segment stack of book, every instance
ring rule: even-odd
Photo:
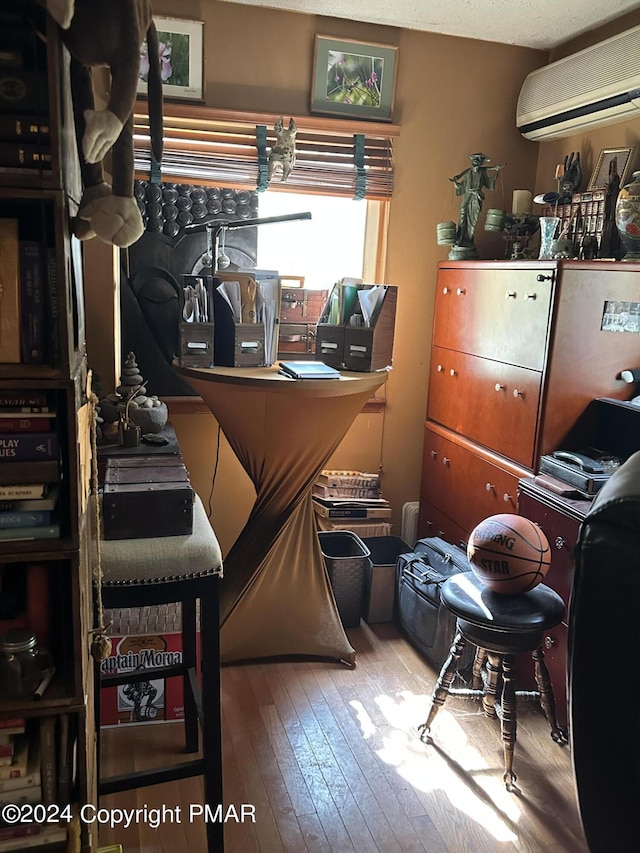
[[[55,430],[55,413],[48,407],[46,392],[38,391],[25,393],[3,390],[0,394],[0,462],[3,466],[0,481],[0,541],[58,538],[60,531],[55,512],[58,494],[59,458],[58,436]]]
[[[42,717],[39,723],[28,728],[24,718],[0,720],[0,813],[6,805],[20,806],[42,804],[46,806],[57,803],[63,806],[67,803],[58,797],[61,771],[70,779],[64,756],[69,754],[68,744],[62,744],[61,735],[56,736],[56,717]],[[66,841],[67,829],[64,824],[27,822],[4,823],[0,820],[0,851],[23,850]],[[58,752],[62,757],[61,761],[56,760]]]
[[[351,520],[390,519],[391,509],[389,502],[381,497],[380,476],[376,474],[353,471],[336,471],[326,470],[319,475],[312,491],[312,499],[316,516],[326,519],[347,519]]]

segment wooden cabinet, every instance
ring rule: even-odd
[[[567,261],[494,262],[442,262],[438,270],[424,448],[418,534],[425,537],[433,526],[450,531],[454,542],[463,531],[465,541],[472,528],[490,513],[517,512],[517,480],[537,471],[539,456],[561,447],[579,447],[591,443],[595,414],[593,402],[596,397],[626,398],[629,387],[617,377],[626,366],[640,363],[640,341],[637,330],[615,331],[606,318],[611,310],[624,313],[624,304],[640,302],[640,268],[637,264]]]
[[[590,502],[569,499],[558,496],[536,485],[531,477],[519,482],[519,513],[539,525],[549,541],[551,549],[551,563],[544,582],[561,596],[565,604],[565,617],[561,624],[546,632],[544,639],[545,660],[548,666],[554,689],[558,719],[561,726],[566,727],[568,714],[566,674],[567,670],[567,647],[569,602],[574,572],[573,550],[578,538],[580,525],[590,506]],[[519,666],[518,682],[532,689],[530,668]]]
[[[36,2],[5,2],[0,13],[0,44],[3,49],[3,75],[25,76],[44,93],[32,122],[48,129],[34,144],[43,158],[15,165],[0,165],[0,222],[9,223],[0,238],[3,296],[16,286],[21,297],[11,324],[8,320],[9,305],[2,305],[3,332],[16,336],[17,350],[4,350],[0,371],[0,449],[0,497],[3,514],[0,524],[0,633],[15,628],[28,629],[51,654],[56,669],[52,680],[40,700],[31,692],[15,697],[0,683],[0,720],[24,719],[26,739],[33,756],[40,747],[42,776],[38,793],[45,803],[78,805],[97,802],[92,659],[89,654],[93,612],[87,512],[89,427],[87,365],[84,338],[81,245],[70,236],[69,223],[80,194],[67,75],[70,59],[59,42],[57,28]],[[44,516],[26,519],[17,497],[20,491],[34,494],[32,508],[47,513],[48,525],[41,525]],[[97,829],[86,824],[80,829],[82,851],[97,850]],[[20,111],[0,102],[4,134]],[[13,278],[7,278],[7,257],[15,260]],[[22,405],[43,407],[49,411],[17,411]],[[26,522],[16,534],[9,517]],[[6,592],[12,587],[19,591],[13,601]],[[26,425],[37,419],[36,432]],[[25,287],[25,277],[31,277],[33,286]],[[54,505],[46,510],[38,499]],[[2,41],[11,32],[11,45]]]

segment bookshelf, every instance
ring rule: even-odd
[[[38,647],[47,649],[56,671],[40,699],[31,692],[12,695],[2,677],[2,640],[0,636],[0,799],[3,803],[22,796],[15,785],[22,777],[33,789],[30,801],[77,806],[97,802],[92,659],[90,655],[92,600],[87,503],[89,428],[87,363],[84,336],[82,246],[71,234],[69,225],[81,194],[68,79],[69,58],[58,37],[57,29],[40,6],[30,0],[8,0],[0,11],[0,62],[3,78],[16,81],[5,92],[27,90],[26,101],[12,104],[0,93],[0,275],[1,287],[0,336],[0,634],[24,629],[36,635]],[[26,737],[30,771],[12,781],[1,751],[16,752]],[[26,834],[22,849],[55,850],[68,842],[57,833]],[[81,851],[97,851],[96,829],[76,823],[69,836],[79,832]],[[20,837],[6,840],[7,828],[0,826],[0,853]],[[4,736],[8,722],[26,730]]]

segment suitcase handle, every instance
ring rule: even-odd
[[[439,586],[442,584],[444,579],[437,574],[434,575],[434,571],[424,571],[422,575],[418,575],[411,571],[406,566],[403,570],[403,575],[406,575],[422,583],[429,580]]]

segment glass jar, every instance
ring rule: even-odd
[[[51,666],[51,660],[48,652],[38,648],[36,636],[28,629],[13,629],[0,635],[0,699],[14,699],[32,696]]]

